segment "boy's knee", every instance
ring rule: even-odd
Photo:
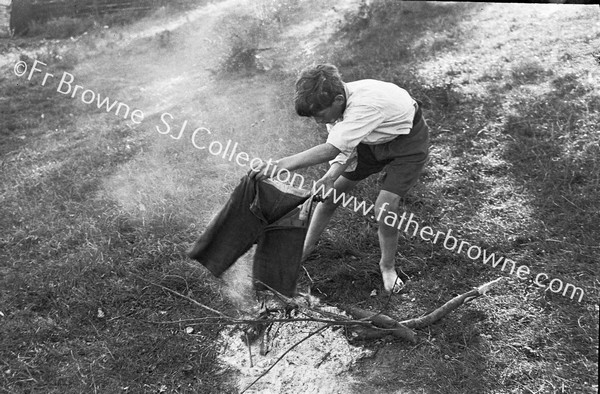
[[[377,200],[375,206],[375,217],[378,223],[380,230],[390,234],[398,230],[395,228],[399,218],[397,213],[400,201],[400,197],[392,193],[388,192],[382,191]]]
[[[376,201],[375,205],[375,209],[378,214],[378,218],[385,215],[386,213],[393,212],[397,212],[399,205],[400,201],[400,197],[394,193],[382,191]]]

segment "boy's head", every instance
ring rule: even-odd
[[[301,116],[312,117],[319,123],[332,123],[342,115],[345,108],[345,90],[341,77],[337,68],[330,64],[322,64],[304,69],[296,82],[295,103],[296,112]]]

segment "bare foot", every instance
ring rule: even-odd
[[[389,292],[398,293],[404,288],[404,283],[397,274],[396,270],[394,268],[390,269],[381,269],[384,286],[385,291]]]

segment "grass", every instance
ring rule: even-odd
[[[179,318],[184,315],[204,316],[202,311],[137,278],[143,277],[199,298],[213,300],[209,303],[220,310],[228,307],[221,297],[215,282],[197,269],[191,269],[182,257],[184,247],[179,237],[190,230],[171,213],[178,213],[175,205],[142,217],[135,217],[101,193],[104,179],[141,152],[147,144],[135,129],[126,125],[113,115],[103,115],[60,95],[53,89],[3,74],[0,96],[4,98],[2,106],[2,220],[0,294],[1,392],[160,392],[165,387],[177,392],[222,392],[227,389],[215,363],[215,347],[210,345],[219,333],[213,327],[187,334],[182,325],[159,325],[151,321]],[[51,55],[47,62],[52,69],[57,65]],[[71,71],[79,65],[69,64]]]
[[[206,390],[220,379],[214,376],[217,367],[209,361],[214,358],[214,348],[197,343],[199,338],[215,339],[216,329],[188,335],[179,327],[173,327],[167,335],[161,327],[151,323],[158,316],[176,319],[182,314],[203,314],[169,295],[135,278],[134,273],[164,283],[176,283],[177,287],[199,297],[216,292],[203,275],[181,263],[181,249],[176,239],[169,236],[182,225],[172,220],[150,219],[143,225],[125,213],[111,201],[94,197],[102,179],[138,152],[142,145],[125,150],[125,141],[132,131],[115,124],[96,124],[92,127],[77,128],[75,124],[65,124],[65,114],[83,115],[64,99],[45,118],[48,123],[58,121],[60,129],[50,132],[43,126],[17,130],[30,141],[27,149],[14,150],[5,156],[3,176],[3,240],[1,302],[4,322],[1,326],[3,386],[7,392],[75,392],[88,391],[115,392],[127,387],[132,391],[157,390],[163,385],[189,391]],[[28,103],[48,93],[31,86],[23,100]],[[40,107],[31,106],[31,112],[21,114],[29,118],[39,118]],[[214,304],[222,309],[223,303],[216,298]]]
[[[213,17],[172,32],[168,46],[152,35],[135,41],[117,57],[107,35],[97,32],[66,50],[50,46],[44,58],[53,70],[68,70],[84,86],[145,110],[147,120],[137,126],[91,108],[3,70],[0,82],[1,228],[0,269],[0,390],[7,392],[233,392],[228,375],[216,362],[218,327],[206,327],[187,334],[185,324],[152,324],[204,316],[204,312],[141,279],[146,278],[225,311],[233,311],[232,301],[222,295],[220,284],[182,254],[226,199],[245,169],[193,148],[188,130],[179,141],[155,132],[162,112],[174,114],[173,126],[208,127],[212,139],[236,141],[250,156],[277,158],[312,146],[325,139],[312,121],[295,117],[291,104],[295,71],[317,59],[338,63],[346,80],[371,77],[397,82],[424,102],[432,136],[431,162],[420,183],[404,202],[404,208],[416,214],[420,222],[443,231],[450,229],[468,241],[585,288],[586,295],[581,304],[512,277],[499,290],[459,310],[427,330],[420,331],[417,347],[387,340],[363,345],[378,350],[375,360],[364,360],[353,370],[357,392],[496,393],[596,392],[598,329],[598,210],[598,121],[600,102],[597,65],[592,49],[599,46],[600,36],[588,6],[570,6],[555,14],[553,6],[533,5],[514,7],[497,4],[373,1],[369,20],[347,16],[329,40],[319,40],[311,57],[291,49],[264,53],[276,66],[268,70],[214,75],[230,48],[223,36],[232,32],[220,23],[231,9],[215,7]],[[307,269],[315,283],[303,277],[301,282],[330,303],[342,300],[378,310],[386,299],[368,295],[380,286],[377,234],[371,221],[348,210],[339,210]],[[396,297],[387,312],[399,318],[415,317],[436,307],[448,299],[504,273],[427,242],[402,236],[396,265],[411,279],[406,294]],[[269,8],[273,3],[265,1],[253,12],[258,19],[275,14],[263,38],[265,47],[275,46],[290,26],[317,11],[309,3],[291,3],[289,12]],[[374,202],[378,188],[376,178],[365,181],[352,195]],[[308,179],[316,179],[323,166],[301,172]],[[129,33],[124,29],[114,33],[116,42]],[[304,59],[290,66],[286,59]]]
[[[195,152],[188,140],[178,144],[153,130],[162,111],[172,111],[179,126],[184,118],[198,126],[207,96],[183,89],[189,82],[172,76],[192,71],[199,59],[207,67],[218,64],[220,57],[192,59],[188,54],[211,44],[173,32],[168,48],[155,36],[142,43],[151,53],[132,51],[129,57],[115,58],[110,48],[127,33],[118,29],[109,36],[102,31],[92,33],[76,44],[51,44],[34,49],[35,58],[48,64],[48,70],[59,76],[63,70],[75,75],[77,83],[102,94],[145,109],[147,122],[136,128],[111,114],[103,114],[56,92],[56,85],[41,87],[37,78],[28,83],[5,70],[1,81],[2,113],[2,221],[0,294],[1,384],[2,392],[233,392],[221,367],[215,361],[218,327],[197,328],[189,335],[184,324],[158,324],[152,322],[205,316],[204,312],[138,278],[143,277],[203,301],[216,309],[229,310],[232,303],[224,298],[216,281],[184,258],[185,249],[198,234],[197,224],[209,219],[240,174],[234,166]],[[206,117],[212,130],[221,137],[233,137],[231,127],[245,124],[240,115],[231,125]],[[174,109],[163,107],[154,115],[149,114],[156,105],[163,103],[166,90],[180,94],[170,99]],[[31,66],[34,57],[20,56]],[[95,61],[77,63],[90,55]],[[184,55],[191,63],[179,61]],[[215,31],[208,24],[205,31]]]

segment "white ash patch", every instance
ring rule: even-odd
[[[354,363],[363,357],[371,355],[372,351],[349,344],[343,333],[343,327],[330,327],[306,340],[292,350],[264,376],[247,391],[247,393],[350,393],[353,382],[350,371]],[[322,327],[325,323],[309,322],[292,322],[290,323],[273,323],[264,340],[268,352],[264,355],[260,354],[261,338],[251,345],[252,366],[250,362],[250,354],[241,330],[234,328],[225,329],[221,332],[219,360],[232,370],[238,372],[236,377],[238,390],[243,390],[278,359],[288,349],[314,331]]]

